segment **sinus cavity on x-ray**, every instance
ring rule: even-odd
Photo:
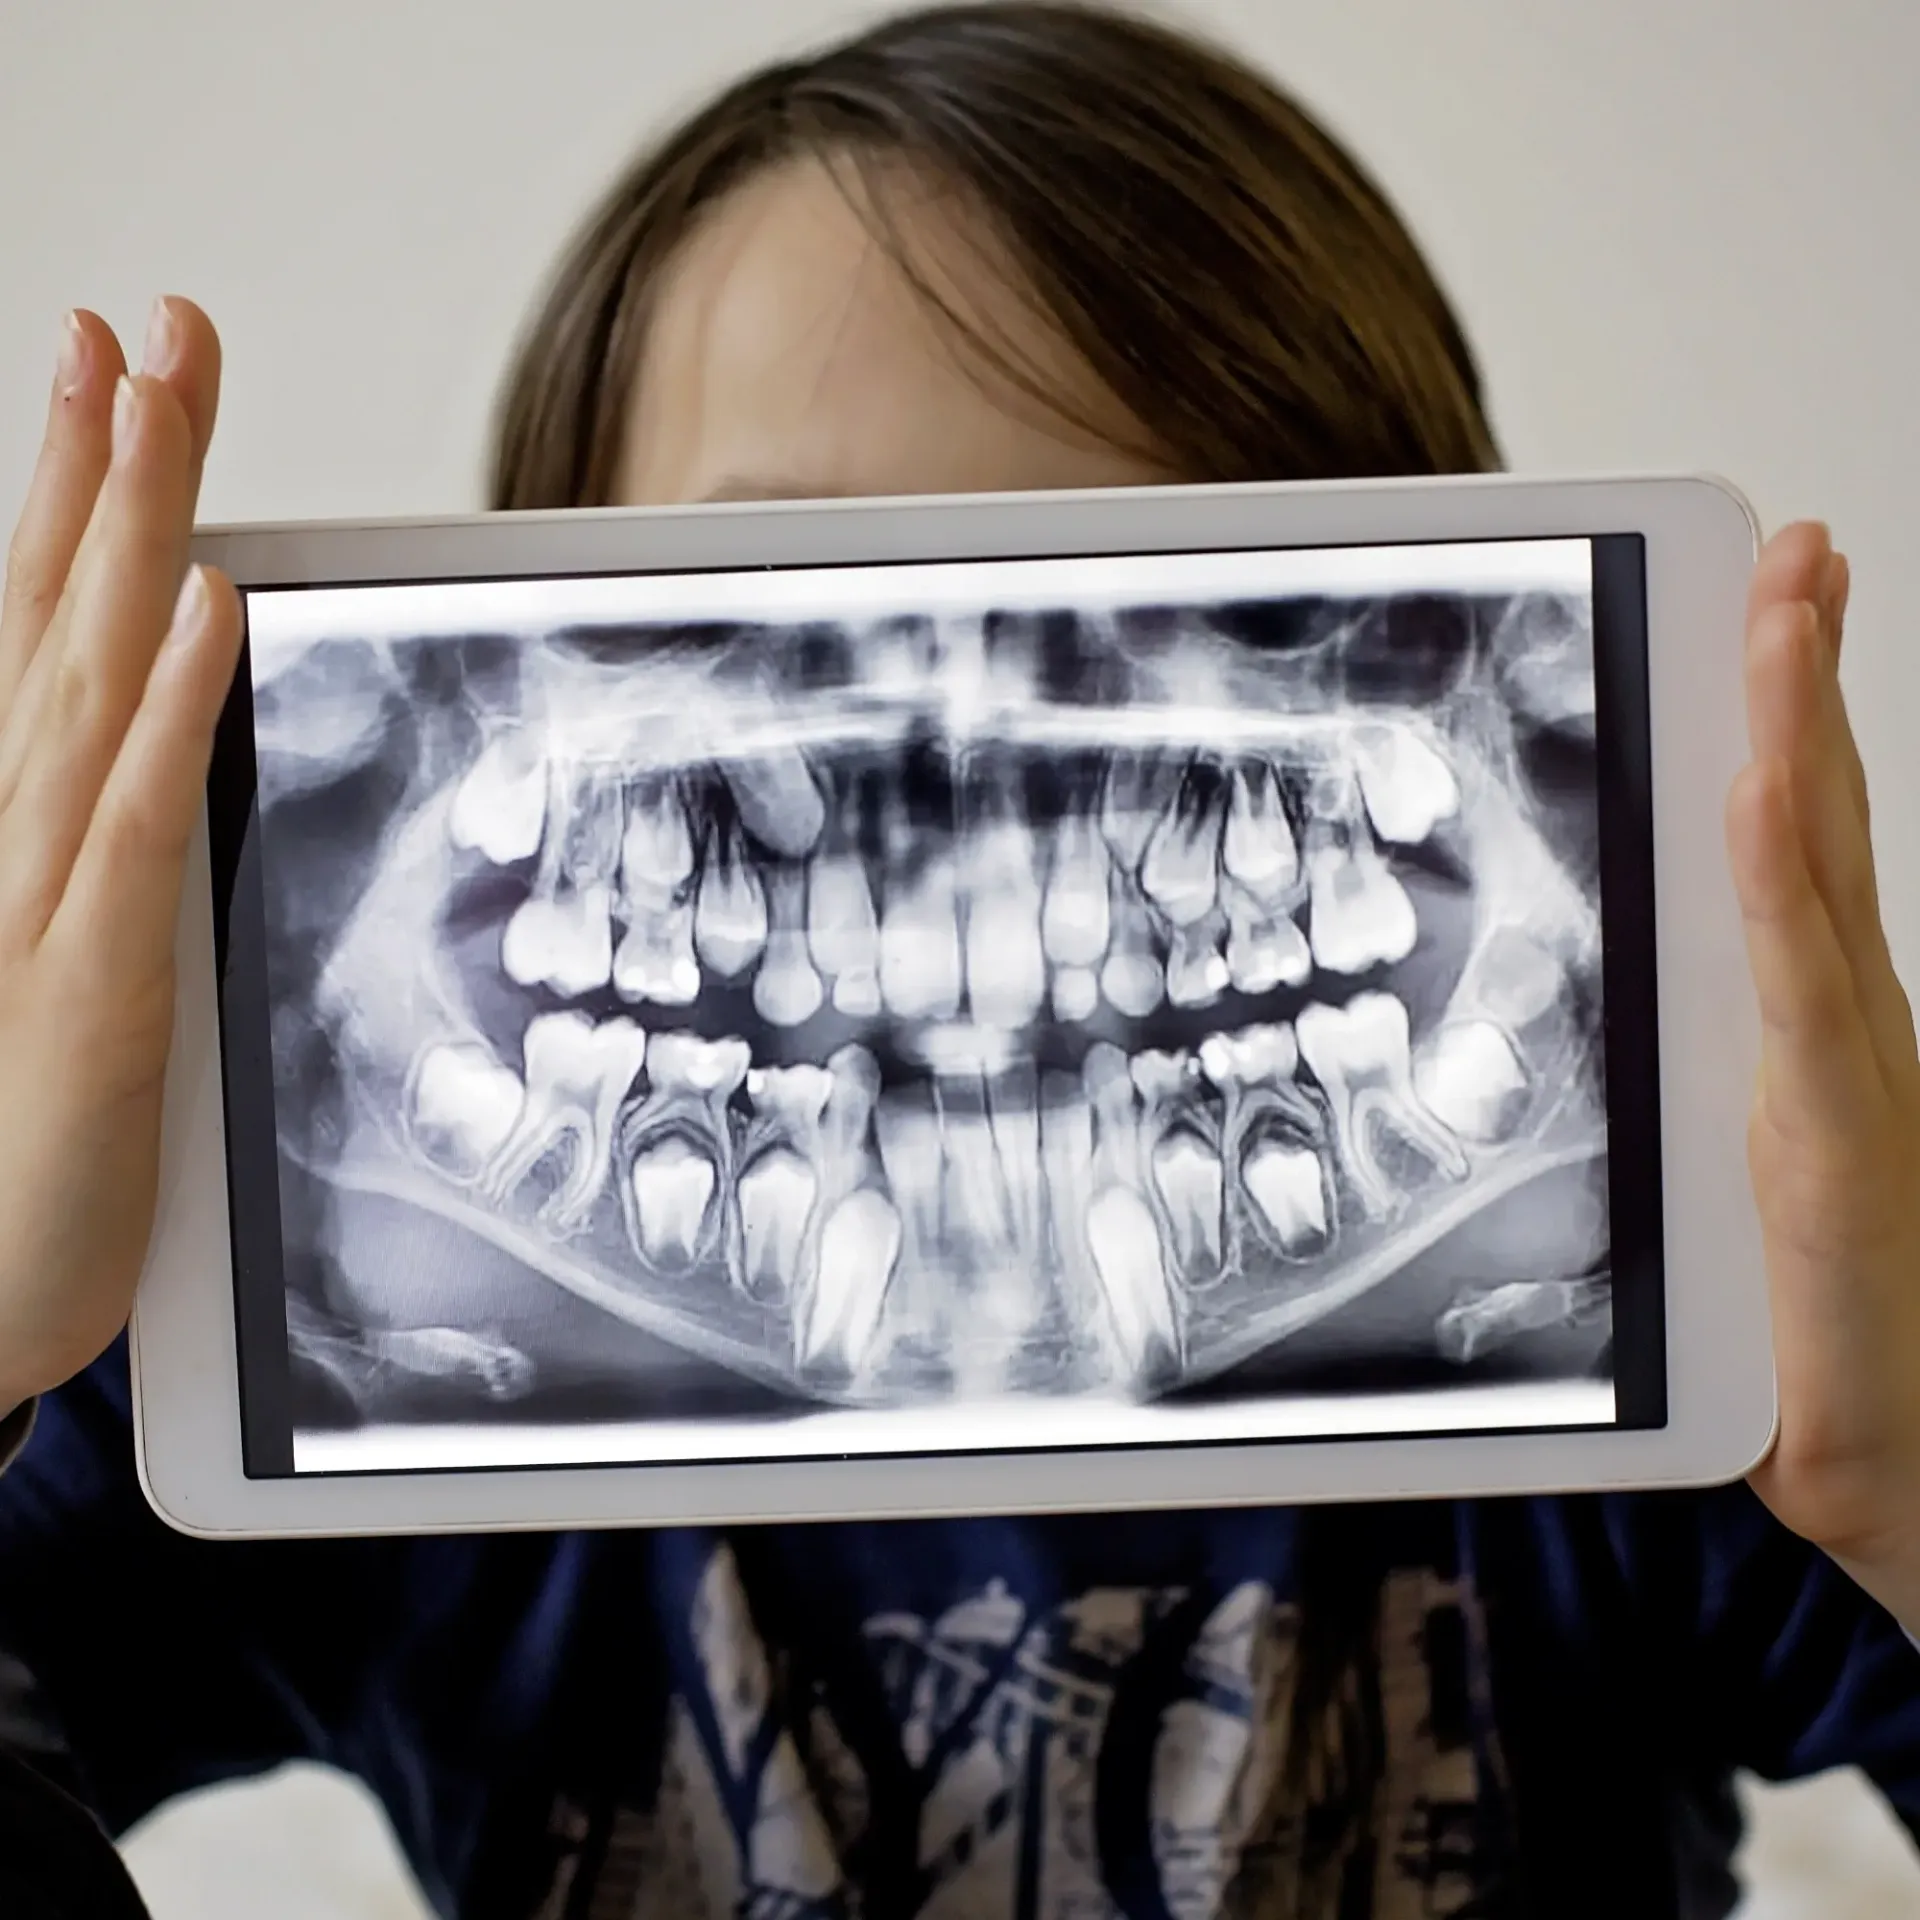
[[[1553,540],[265,590],[248,594],[261,915],[296,1471],[722,1459],[1607,1424],[1615,1420],[1602,1044],[1591,545]]]

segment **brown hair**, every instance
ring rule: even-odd
[[[974,350],[1041,400],[1068,409],[934,291],[905,246],[889,189],[905,174],[956,189],[985,216],[1035,303],[1145,431],[1147,454],[1191,481],[1319,479],[1480,471],[1500,464],[1470,349],[1444,294],[1392,206],[1351,155],[1278,87],[1231,54],[1150,20],[1069,0],[992,0],[912,11],[804,59],[773,65],[737,81],[628,167],[572,242],[512,365],[496,426],[489,497],[496,510],[607,505],[650,304],[663,272],[708,207],[770,166],[804,157],[852,163],[877,240]]]

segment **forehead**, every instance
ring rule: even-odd
[[[912,494],[1126,484],[1165,477],[1149,465],[1067,425],[969,353],[890,259],[837,178],[809,160],[768,173],[715,207],[667,271],[644,349],[616,490],[621,502],[645,504],[759,493]],[[987,243],[948,197],[903,185],[895,213],[922,272],[970,323],[979,324],[1052,390],[1125,433],[1129,422],[1065,341],[1031,312]]]

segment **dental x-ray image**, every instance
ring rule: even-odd
[[[256,592],[249,597],[263,905],[295,1434],[300,1468],[1064,1444],[1321,1431],[1288,1407],[1371,1432],[1393,1397],[1474,1388],[1470,1426],[1612,1420],[1590,549],[1584,541]]]

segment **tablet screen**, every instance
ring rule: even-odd
[[[211,791],[245,1465],[251,1476],[1136,1446],[1661,1425],[1666,1415],[1643,541],[1615,536],[249,589],[247,661],[221,733]]]

